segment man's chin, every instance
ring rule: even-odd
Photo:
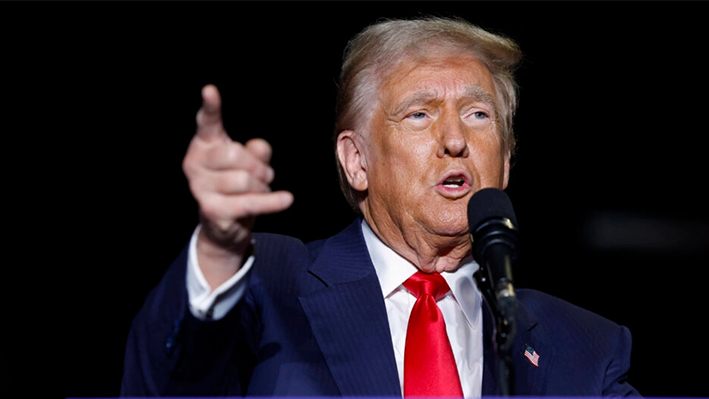
[[[422,267],[418,267],[422,272],[431,274],[432,273],[452,272],[459,268],[462,263],[460,262],[454,263],[444,262],[438,262],[434,265],[427,265]]]
[[[432,226],[432,231],[437,235],[444,237],[448,237],[452,239],[467,238],[469,232],[469,228],[467,224],[467,217],[462,221],[457,217],[440,220],[436,222]]]

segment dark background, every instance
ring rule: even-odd
[[[197,221],[196,208],[181,170],[182,157],[194,132],[202,85],[213,82],[222,90],[225,125],[235,140],[261,136],[271,141],[276,179],[272,188],[292,190],[297,200],[287,212],[258,219],[256,229],[293,235],[308,240],[329,236],[348,225],[354,216],[340,194],[334,164],[332,134],[335,85],[344,44],[361,28],[379,18],[423,15],[456,15],[517,40],[526,55],[518,73],[521,92],[516,128],[519,147],[508,190],[521,229],[522,251],[514,270],[517,286],[537,288],[570,301],[630,327],[634,340],[630,381],[646,396],[709,396],[706,383],[707,363],[705,272],[709,243],[706,183],[707,7],[699,2],[287,2],[283,3],[171,2],[30,2],[0,4],[2,47],[3,140],[6,222],[3,304],[2,389],[40,397],[115,397],[119,393],[124,345],[129,326],[147,294],[186,243]]]

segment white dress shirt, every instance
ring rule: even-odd
[[[455,271],[441,273],[452,290],[437,302],[446,323],[446,328],[458,369],[465,398],[477,398],[481,397],[483,364],[482,300],[473,278],[473,274],[479,266],[471,259]],[[363,219],[362,229],[367,247],[381,286],[386,308],[391,333],[401,389],[403,393],[403,374],[405,341],[409,315],[417,298],[401,285],[417,271],[416,267],[384,244]],[[199,268],[196,253],[196,238],[200,227],[198,226],[191,239],[188,255],[187,287],[190,304],[190,309],[195,316],[201,318],[210,317],[216,319],[223,317],[228,311],[242,296],[246,288],[246,277],[252,265],[255,257],[251,256],[237,274],[211,292],[209,287]]]
[[[228,312],[244,294],[247,284],[246,276],[249,272],[254,262],[254,255],[250,256],[236,274],[212,291],[199,266],[196,247],[197,237],[202,225],[198,225],[193,234],[189,243],[186,279],[190,310],[195,317],[202,319],[209,318],[217,320],[225,316]]]
[[[472,260],[462,265],[454,272],[445,272],[441,274],[452,290],[437,302],[446,323],[446,328],[456,362],[465,398],[480,398],[482,388],[483,354],[482,341],[483,343],[481,295],[473,281],[473,274],[479,266]],[[382,288],[392,337],[400,383],[403,391],[404,351],[408,319],[417,298],[401,285],[419,269],[388,247],[377,237],[364,220],[362,227],[365,240]]]

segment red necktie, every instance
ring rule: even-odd
[[[462,390],[455,361],[446,331],[444,318],[435,301],[441,298],[449,291],[449,287],[443,277],[439,273],[429,274],[418,272],[403,283],[406,288],[417,297],[409,320],[406,338],[404,360],[404,396],[435,397],[463,397]]]

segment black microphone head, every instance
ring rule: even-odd
[[[517,223],[512,204],[507,194],[502,190],[495,188],[485,188],[476,192],[471,198],[468,204],[467,213],[469,223],[470,233],[473,233],[481,223],[492,218],[500,219],[503,218],[509,219],[516,228]]]
[[[471,198],[468,204],[468,216],[470,236],[472,243],[473,258],[483,266],[486,262],[488,249],[499,244],[506,246],[507,252],[511,255],[513,260],[517,257],[518,245],[518,234],[516,217],[510,199],[504,191],[494,188],[486,188],[478,191]]]

